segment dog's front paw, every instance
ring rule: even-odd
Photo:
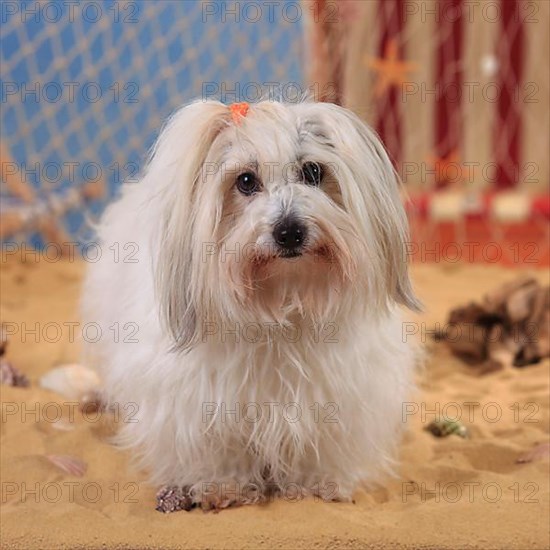
[[[198,505],[194,503],[188,487],[173,487],[165,486],[158,491],[156,496],[157,502],[156,510],[165,513],[169,513],[182,510],[189,511]]]
[[[235,481],[225,481],[216,483],[203,483],[200,490],[197,490],[196,496],[196,500],[200,501],[200,506],[203,511],[211,511],[218,512],[224,509],[238,507],[244,505],[262,502],[265,498],[260,488],[253,484],[248,483],[242,484]]]

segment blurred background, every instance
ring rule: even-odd
[[[95,220],[125,179],[137,178],[164,120],[175,108],[195,98],[218,99],[226,103],[272,98],[298,102],[306,95],[314,99],[339,103],[354,110],[379,132],[404,183],[413,236],[409,251],[415,260],[548,266],[550,112],[549,39],[550,4],[546,1],[504,0],[470,2],[466,0],[347,0],[209,1],[179,1],[60,2],[6,1],[1,4],[1,237],[3,242],[27,242],[36,247],[74,242],[81,246],[93,237],[89,222]]]

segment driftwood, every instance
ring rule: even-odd
[[[550,355],[550,287],[543,287],[532,277],[522,277],[503,285],[486,295],[480,303],[471,303],[463,307],[452,310],[449,317],[449,327],[442,336],[454,354],[483,372],[488,372],[501,369],[506,365],[518,367],[522,367],[533,364]]]

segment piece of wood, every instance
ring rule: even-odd
[[[472,302],[463,307],[453,309],[449,316],[449,324],[453,326],[442,335],[453,353],[468,363],[475,366],[480,373],[492,372],[510,366],[522,367],[539,362],[542,358],[550,356],[550,287],[542,288],[534,278],[529,276],[522,276],[501,286],[486,294],[480,304]]]

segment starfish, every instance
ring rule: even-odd
[[[391,86],[399,86],[406,82],[408,77],[408,73],[415,71],[417,68],[417,64],[399,59],[398,45],[396,39],[390,39],[386,44],[384,51],[384,58],[379,58],[371,57],[367,58],[366,63],[371,69],[377,73],[377,80],[375,88],[375,95],[378,97],[382,96]]]
[[[470,168],[462,164],[458,150],[453,150],[446,156],[431,155],[428,157],[427,162],[435,171],[435,177],[437,184],[442,185],[453,183],[459,183],[471,179]]]

